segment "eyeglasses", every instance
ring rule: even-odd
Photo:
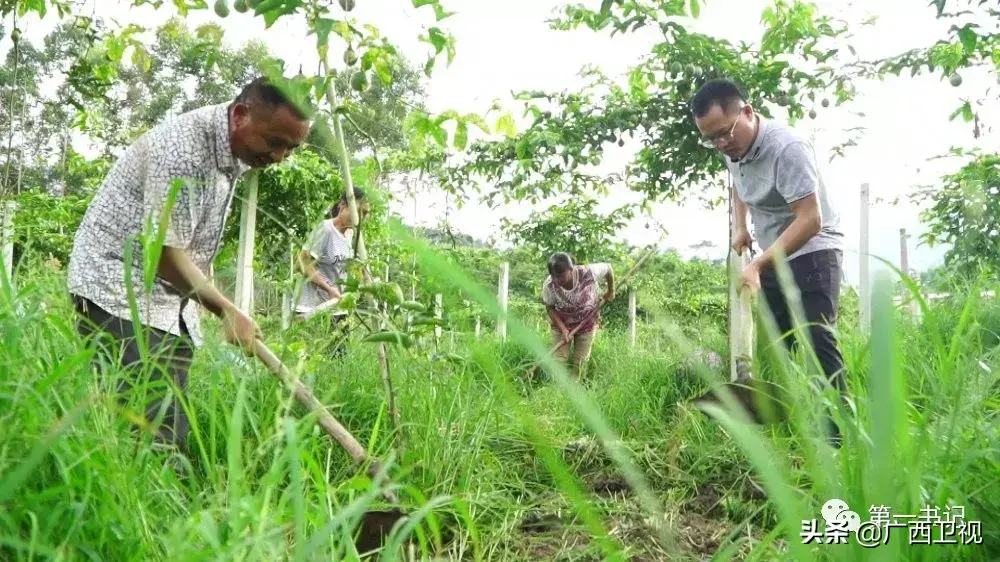
[[[739,121],[742,114],[742,111],[737,116],[728,132],[713,138],[705,137],[701,137],[699,142],[706,148],[716,148],[720,142],[729,144],[728,143],[734,141],[734,135],[735,127]]]

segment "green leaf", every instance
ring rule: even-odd
[[[962,108],[962,114],[965,121],[969,122],[973,121],[975,117],[970,102],[966,101]]]
[[[498,132],[509,138],[517,135],[517,131],[515,123],[511,114],[507,113],[498,118],[496,122],[495,129]]]
[[[313,28],[317,36],[317,47],[320,48],[326,46],[328,42],[329,35],[336,21],[325,18],[318,18],[314,24]]]
[[[107,56],[111,61],[120,62],[122,59],[126,46],[123,40],[119,37],[109,37],[105,43]]]
[[[461,119],[457,111],[452,109],[444,111],[434,118],[434,123],[439,124],[439,125],[451,119],[457,120]]]
[[[971,54],[974,52],[978,38],[978,34],[967,25],[964,27],[958,30],[958,35],[966,53]]]
[[[434,6],[436,21],[441,21],[455,14],[455,12],[450,12],[446,11],[440,3],[436,3]]]
[[[426,5],[436,4],[440,0],[412,0],[413,8],[419,8]]]
[[[382,58],[378,58],[374,65],[375,74],[384,85],[390,85],[392,82],[392,74],[390,65]]]
[[[37,12],[40,18],[44,18],[47,12],[45,0],[26,0],[19,6],[18,15],[23,17],[28,11],[33,11]]]
[[[282,4],[284,0],[264,0],[256,6],[255,11],[256,14],[263,14],[279,8]]]
[[[468,128],[466,122],[460,121],[456,127],[454,141],[455,148],[463,152],[467,146],[468,138]]]
[[[265,28],[268,29],[282,16],[294,13],[302,4],[302,0],[265,0],[255,8],[255,13],[259,14],[263,14],[265,22]]]
[[[610,14],[610,10],[613,0],[603,0],[600,9],[600,13],[605,16]]]
[[[317,101],[320,101],[326,93],[326,89],[328,82],[333,78],[332,74],[324,77],[318,76],[313,78],[313,88]]]
[[[134,47],[131,59],[132,64],[137,68],[141,69],[144,73],[150,70],[152,62],[144,48],[137,43]],[[215,61],[215,51],[209,52],[209,55],[206,64],[206,69],[210,69]]]
[[[443,148],[447,146],[447,131],[443,127],[439,126],[435,126],[430,129],[430,133],[437,143]]]
[[[960,106],[951,113],[949,117],[949,121],[952,121],[960,115],[961,115],[965,107],[964,103],[962,106]]]
[[[690,0],[690,13],[692,17],[696,18],[700,18],[700,7],[699,0]]]
[[[437,53],[439,53],[447,46],[447,39],[443,32],[438,27],[433,27],[428,30],[429,37],[429,41],[434,47]]]
[[[114,79],[117,75],[117,73],[114,66],[109,63],[106,63],[93,67],[93,73],[96,78],[103,82],[106,82]]]
[[[346,21],[342,20],[338,20],[333,27],[334,31],[346,41],[350,41],[353,35],[362,35]]]
[[[473,113],[469,113],[464,116],[463,119],[466,122],[476,126],[485,133],[489,134],[489,126],[481,116],[477,114]]]
[[[189,8],[187,4],[184,0],[173,0],[174,5],[177,9],[179,14],[182,16],[186,16],[189,12]]]
[[[407,115],[403,122],[403,126],[405,130],[415,131],[422,133],[429,133],[431,124],[429,116],[426,112],[419,110],[414,110]]]
[[[515,149],[515,153],[518,159],[523,159],[527,156],[528,152],[528,138],[521,138],[517,143]]]

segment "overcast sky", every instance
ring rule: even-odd
[[[855,284],[858,270],[859,186],[868,181],[872,192],[871,253],[899,264],[899,228],[915,235],[922,232],[915,207],[884,202],[909,193],[915,185],[931,183],[961,165],[956,159],[927,161],[956,145],[997,149],[997,135],[990,131],[977,141],[971,136],[971,124],[947,119],[962,97],[979,97],[995,76],[966,71],[963,85],[957,89],[935,77],[887,79],[884,83],[858,83],[859,97],[849,109],[865,113],[863,120],[843,110],[818,108],[820,117],[797,124],[815,137],[825,180],[839,209],[846,238],[845,270],[849,282]],[[441,0],[455,15],[440,23],[457,38],[457,56],[449,68],[441,60],[427,86],[429,109],[484,113],[496,99],[517,112],[510,93],[530,89],[578,91],[584,82],[578,74],[583,65],[599,65],[609,76],[620,77],[646,53],[658,38],[655,32],[610,37],[588,31],[556,32],[544,22],[565,0]],[[933,9],[911,0],[880,0],[874,3],[825,1],[818,2],[822,10],[856,23],[869,14],[880,16],[875,26],[854,26],[852,43],[863,58],[891,55],[945,38],[950,22],[935,21]],[[212,19],[220,21],[231,44],[262,37],[293,73],[303,64],[308,71],[316,68],[315,37],[306,37],[302,18],[284,18],[267,31],[261,19],[233,12],[224,21],[205,11],[188,16],[193,25]],[[709,212],[694,205],[660,205],[653,216],[670,231],[664,243],[689,256],[724,257],[728,234],[725,210]],[[374,24],[419,65],[424,61],[429,46],[416,40],[422,28],[435,23],[430,9],[414,9],[410,0],[358,0],[353,16]],[[761,37],[760,12],[769,3],[762,0],[708,0],[694,28],[729,40],[755,42]],[[501,217],[524,218],[532,208],[522,205],[491,213],[472,205],[449,212],[452,227],[483,239],[497,233]],[[158,12],[149,7],[135,8],[123,0],[89,0],[84,9],[124,25],[133,22],[152,27],[176,13],[167,1]],[[446,209],[445,196],[433,193],[422,196],[416,218],[412,201],[397,208],[407,223],[437,224]],[[940,263],[945,248],[928,248],[913,236],[910,241],[910,268],[923,269]],[[868,132],[846,157],[828,162],[829,149],[845,140],[843,127],[864,126]],[[636,246],[652,241],[658,234],[644,228],[647,218],[639,217],[620,235]],[[619,171],[631,158],[636,147],[628,144],[608,153],[602,171]],[[29,20],[23,24],[27,37],[38,38],[56,23],[51,14],[45,21]],[[619,187],[602,203],[608,211],[636,197]],[[708,239],[717,247],[695,251],[688,247]],[[988,127],[996,120],[996,107],[982,113]],[[583,2],[599,7],[598,0]]]

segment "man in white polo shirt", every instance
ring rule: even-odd
[[[733,248],[740,255],[753,242],[745,220],[748,209],[758,244],[763,251],[748,264],[742,273],[743,284],[754,291],[761,290],[781,332],[788,333],[792,328],[792,319],[777,279],[773,263],[780,247],[799,291],[813,346],[826,377],[846,397],[842,357],[832,329],[835,324],[841,279],[843,235],[840,228],[838,215],[819,171],[814,150],[808,138],[793,129],[769,120],[755,112],[740,87],[731,81],[719,79],[706,82],[695,95],[691,104],[695,122],[706,146],[715,148],[724,154],[735,183],[733,201],[735,210]],[[831,443],[839,446],[839,429],[830,421]],[[795,340],[789,337],[784,341],[791,346]]]

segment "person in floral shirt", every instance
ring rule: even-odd
[[[594,338],[599,324],[599,310],[602,304],[613,299],[615,295],[615,282],[613,269],[609,263],[597,263],[586,265],[574,265],[572,257],[563,251],[552,255],[548,262],[549,275],[542,285],[542,299],[550,318],[554,345],[560,345],[555,354],[560,361],[567,361],[572,345],[572,372],[574,377],[580,378],[582,368],[590,355]],[[598,296],[598,285],[602,278],[607,286],[603,295]]]

